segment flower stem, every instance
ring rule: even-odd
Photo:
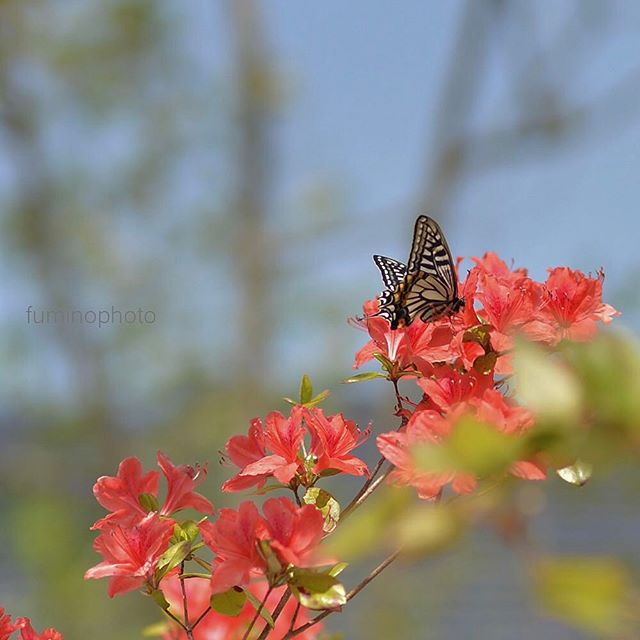
[[[273,589],[270,585],[264,597],[259,606],[256,610],[256,612],[243,637],[242,640],[247,640],[260,614],[265,606],[267,600]]]
[[[185,582],[182,578],[179,582],[180,582],[183,604],[183,614],[184,624],[187,630],[187,634],[190,639],[192,637],[190,625],[189,621],[188,606]],[[180,575],[182,576],[184,573],[184,560],[180,565]]]
[[[288,588],[283,594],[272,614],[272,618],[275,623],[282,612],[291,595],[291,593]],[[261,633],[256,640],[266,640],[267,637],[270,631],[270,625],[266,623]]]

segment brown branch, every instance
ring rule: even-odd
[[[292,593],[287,589],[282,596],[276,607],[273,612],[272,617],[274,624],[277,620],[282,612],[289,599]],[[261,633],[256,640],[266,640],[267,636],[268,636],[271,629],[270,625],[266,623]]]

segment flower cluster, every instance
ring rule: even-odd
[[[193,490],[206,478],[206,468],[174,465],[163,453],[158,453],[158,464],[167,481],[166,496],[162,502],[158,498],[159,471],[144,472],[138,458],[128,458],[120,464],[117,475],[100,477],[94,485],[94,496],[110,513],[96,522],[91,528],[100,532],[93,545],[104,560],[85,573],[85,579],[109,577],[108,595],[113,596],[140,588],[160,602],[166,599],[165,610],[174,607],[173,620],[184,620],[182,628],[168,628],[166,638],[185,637],[188,621],[182,609],[184,601],[179,583],[184,580],[190,620],[199,619],[197,627],[189,628],[196,638],[242,638],[247,628],[247,620],[253,618],[256,598],[264,598],[263,607],[274,603],[283,586],[295,577],[295,571],[332,563],[319,559],[317,547],[324,535],[324,516],[316,506],[309,504],[298,506],[287,497],[271,498],[264,503],[261,514],[253,502],[243,502],[238,510],[222,509],[214,521],[207,521],[206,516],[214,516],[213,504]],[[210,607],[211,597],[226,592],[251,596],[233,617],[219,613]],[[309,617],[292,603],[282,610],[279,624],[267,636],[272,640],[283,637],[291,622],[305,623]],[[211,567],[211,579],[184,579],[177,575],[177,567],[186,560],[196,560]],[[335,416],[327,419],[318,410],[314,414],[319,425],[338,438],[343,430],[348,433],[356,427]],[[197,523],[177,520],[176,513],[185,508],[194,509],[206,517]],[[333,443],[327,449],[339,457],[346,452],[326,433],[314,437],[328,439]],[[193,553],[202,546],[213,552],[213,560],[210,564]],[[317,625],[300,637],[315,638],[321,627]],[[284,452],[286,436],[283,430],[281,448],[275,450]],[[318,470],[323,465],[318,455]],[[203,542],[195,544],[198,534]],[[343,426],[333,428],[334,422]]]
[[[59,632],[52,628],[45,629],[41,634],[34,630],[29,619],[25,617],[19,618],[13,624],[10,616],[5,613],[4,609],[0,607],[0,640],[9,640],[16,631],[20,631],[20,638],[23,640],[64,640],[63,635]]]
[[[253,418],[247,436],[234,436],[228,442],[225,449],[226,456],[232,463],[241,468],[240,472],[223,484],[223,490],[229,492],[238,491],[253,487],[262,488],[267,480],[272,477],[281,484],[292,488],[313,486],[319,477],[333,473],[337,471],[356,476],[368,475],[368,469],[364,462],[350,453],[369,437],[370,428],[361,433],[354,421],[347,420],[340,414],[326,417],[321,409],[305,407],[298,405],[293,407],[288,418],[277,412],[272,412],[266,416],[264,423],[258,418]],[[305,447],[305,438],[308,434],[310,438],[309,448]]]
[[[159,474],[156,470],[143,474],[140,461],[136,458],[127,458],[120,464],[116,477],[104,476],[98,479],[93,489],[97,501],[111,513],[97,521],[91,528],[101,532],[94,542],[94,549],[103,557],[103,561],[86,572],[85,579],[110,577],[108,593],[110,597],[145,586],[152,590],[158,587],[155,574],[159,560],[167,550],[176,522],[172,516],[181,509],[192,508],[204,514],[214,514],[213,504],[193,490],[206,478],[206,467],[176,466],[164,455],[158,451],[158,463],[167,481],[167,491],[163,506],[159,505],[158,494]]]
[[[424,397],[412,410],[402,409],[405,424],[399,431],[378,435],[377,442],[379,450],[395,467],[389,478],[392,483],[415,486],[421,498],[435,498],[448,483],[458,493],[474,491],[476,478],[462,472],[432,473],[416,467],[412,450],[419,444],[436,444],[447,440],[462,416],[469,415],[505,434],[521,435],[534,425],[534,416],[497,387],[504,387],[513,371],[512,355],[516,336],[520,334],[551,349],[564,339],[583,341],[592,338],[596,331],[598,322],[609,323],[619,312],[601,301],[603,274],[592,277],[565,267],[551,269],[545,283],[539,283],[530,278],[524,269],[512,270],[492,252],[480,259],[474,258],[475,264],[460,287],[460,294],[466,304],[460,313],[428,323],[415,319],[408,327],[391,330],[387,320],[377,315],[377,300],[365,302],[365,326],[371,339],[356,355],[355,368],[376,357],[383,363],[390,380],[413,376]],[[512,474],[525,479],[545,479],[544,461],[531,459],[514,462],[511,468]]]

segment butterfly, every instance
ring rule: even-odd
[[[379,308],[378,315],[389,320],[392,329],[409,325],[418,316],[425,322],[433,321],[445,315],[449,315],[462,309],[465,301],[458,297],[458,283],[454,265],[448,245],[438,224],[430,217],[421,214],[416,220],[411,250],[407,265],[388,257],[374,254],[373,259],[381,274],[385,289],[379,297]]]

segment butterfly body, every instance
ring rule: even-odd
[[[416,221],[410,255],[407,265],[388,257],[377,255],[372,256],[381,273],[385,289],[379,297],[379,315],[389,320],[392,329],[407,326],[417,317],[427,322],[455,313],[463,308],[465,301],[457,296],[458,282],[451,254],[441,229],[435,221],[427,216],[419,216]]]

